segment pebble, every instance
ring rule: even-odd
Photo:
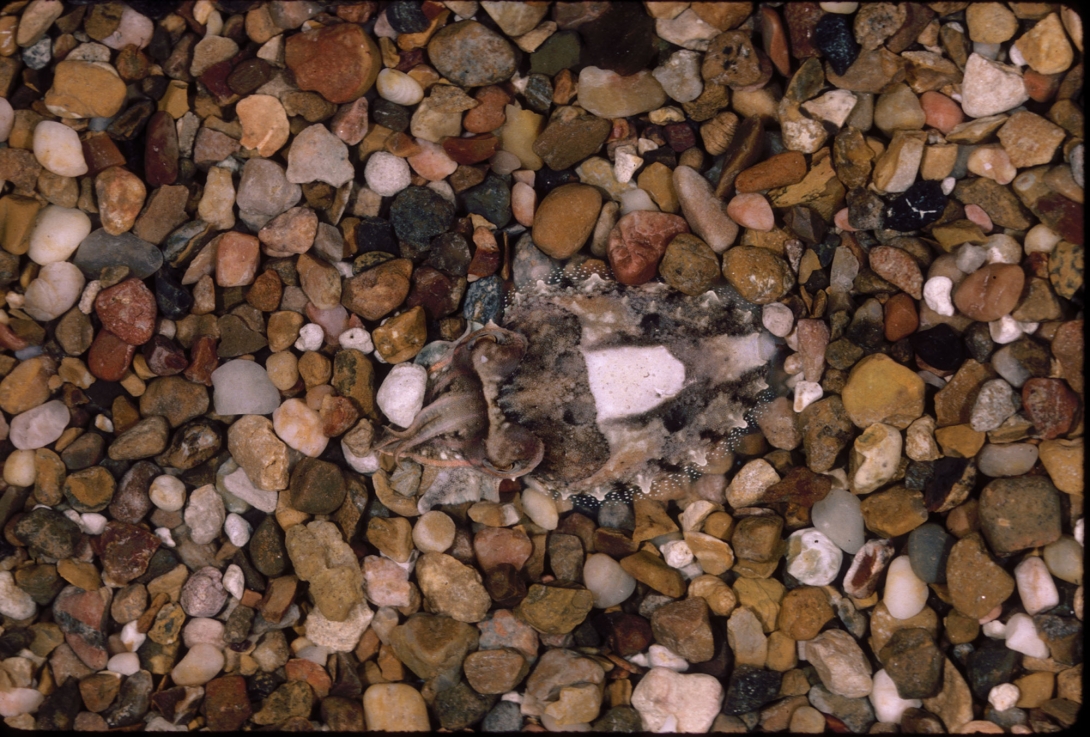
[[[423,405],[427,379],[427,371],[421,366],[414,364],[399,364],[393,368],[376,393],[376,402],[379,408],[391,422],[402,427],[409,427]]]
[[[220,415],[265,415],[273,413],[280,405],[280,395],[264,368],[252,361],[236,360],[227,362],[212,372],[213,400],[216,413]]]
[[[51,400],[12,417],[8,438],[15,447],[22,450],[42,448],[58,439],[69,422],[70,416],[68,408],[60,400]]]
[[[46,264],[38,273],[38,277],[28,285],[24,297],[23,309],[32,317],[38,320],[45,321],[56,319],[73,307],[79,299],[85,283],[84,277],[79,268],[68,262],[59,261]]]
[[[77,209],[49,205],[40,212],[30,233],[28,256],[37,264],[44,265],[64,261],[76,250],[80,243],[91,231],[91,222],[87,215]]]
[[[794,531],[787,539],[787,571],[800,582],[812,586],[823,586],[831,583],[836,579],[844,553],[829,538],[815,528]]]
[[[289,182],[297,184],[316,182],[325,182],[334,187],[339,187],[354,177],[354,170],[348,159],[348,149],[344,142],[333,134],[322,124],[314,124],[300,132],[293,141],[287,155],[288,165],[286,176]]]
[[[874,673],[872,690],[869,696],[870,701],[873,706],[875,715],[880,722],[894,724],[901,724],[906,711],[910,709],[919,709],[923,702],[919,699],[904,699],[900,697],[897,686],[884,668]]]
[[[628,76],[621,76],[615,72],[588,65],[580,72],[578,82],[578,104],[589,112],[603,118],[618,118],[649,112],[663,106],[667,98],[662,86],[650,71],[644,70]]]
[[[883,599],[889,612],[894,618],[903,620],[912,618],[921,612],[926,604],[928,592],[927,585],[915,575],[909,556],[903,555],[892,560],[889,565]]]
[[[52,121],[42,121],[34,128],[33,144],[34,156],[46,170],[63,177],[76,177],[87,173],[88,169],[77,132],[68,126]]]
[[[645,727],[652,731],[663,731],[667,728],[683,732],[706,732],[714,721],[724,697],[722,685],[714,677],[704,674],[680,674],[665,668],[653,668],[640,681],[632,693],[631,704],[639,713]]]
[[[208,644],[197,644],[191,648],[177,665],[170,672],[172,682],[179,686],[202,686],[216,676],[223,668],[225,661],[224,655],[220,649]]]
[[[855,555],[865,542],[863,518],[858,497],[843,489],[834,489],[823,499],[814,504],[811,511],[811,518],[815,528],[831,540],[842,550],[851,555]]]
[[[966,61],[962,89],[962,108],[966,115],[973,118],[982,118],[1011,110],[1029,99],[1020,73],[1013,67],[987,59],[979,54],[971,53]]]

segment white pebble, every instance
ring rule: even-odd
[[[37,606],[33,599],[28,594],[15,584],[13,574],[9,571],[0,571],[0,614],[15,620],[26,620],[34,617],[37,612]]]
[[[456,534],[456,527],[452,519],[446,514],[438,510],[431,510],[426,512],[417,520],[412,533],[413,542],[421,552],[443,553],[453,544]]]
[[[232,415],[249,414],[264,415],[274,412],[280,404],[280,394],[269,377],[265,368],[253,361],[237,359],[223,364],[212,373],[214,408],[215,413],[221,415]]]
[[[198,488],[191,493],[184,512],[184,521],[189,528],[190,538],[199,545],[210,543],[216,539],[222,527],[226,514],[223,498],[210,483]]]
[[[69,258],[83,240],[91,231],[91,222],[88,216],[78,209],[49,205],[39,213],[29,239],[28,256],[33,262],[43,265],[63,261]]]
[[[46,446],[59,438],[70,420],[70,413],[63,401],[53,400],[16,415],[10,422],[9,439],[16,448],[26,450],[35,450]]]
[[[251,536],[252,528],[249,522],[234,512],[228,514],[224,524],[224,530],[230,542],[234,545],[241,548],[248,542]]]
[[[217,648],[207,644],[201,643],[191,648],[182,660],[171,670],[171,679],[176,686],[202,686],[214,677],[222,670],[225,661],[223,653]]]
[[[1004,683],[992,687],[988,695],[988,701],[996,711],[1005,711],[1014,707],[1021,696],[1020,689],[1012,683]]]
[[[865,542],[864,519],[861,510],[861,502],[859,497],[844,489],[834,489],[823,499],[813,505],[811,515],[813,525],[845,552],[854,556]]]
[[[324,330],[321,325],[314,323],[308,323],[300,329],[299,336],[294,345],[296,349],[304,352],[309,351],[318,351],[322,346],[324,338]]]
[[[338,335],[338,341],[342,349],[355,349],[365,353],[371,353],[374,349],[372,338],[369,332],[363,328],[351,328]]]
[[[104,415],[97,415],[94,420],[94,424],[96,428],[105,432],[110,433],[114,432],[114,426],[112,420]]]
[[[1048,646],[1040,636],[1035,623],[1028,614],[1019,613],[1014,615],[1007,621],[1006,636],[1006,643],[1008,648],[1026,655],[1037,658],[1047,658],[1049,654]]]
[[[1023,331],[1018,322],[1009,315],[1005,315],[997,320],[988,323],[990,336],[995,343],[1003,345],[1013,342],[1018,339],[1023,335]]]
[[[136,652],[147,638],[146,634],[139,631],[139,620],[133,620],[122,627],[120,635],[120,640],[129,652]]]
[[[819,383],[801,380],[795,385],[794,396],[794,403],[793,408],[796,413],[800,413],[808,407],[812,403],[821,399],[823,395],[823,389]]]
[[[9,455],[3,466],[3,479],[8,485],[19,487],[32,487],[36,478],[36,453],[31,450],[16,450]]]
[[[55,319],[69,310],[78,300],[85,281],[82,272],[73,264],[62,260],[46,264],[41,268],[36,279],[30,283],[26,290],[23,308],[34,319],[45,322]]]
[[[999,233],[989,236],[982,247],[985,251],[988,263],[1019,264],[1022,258],[1022,245],[1012,237],[1005,234]]]
[[[624,183],[631,181],[633,174],[643,165],[644,160],[637,155],[635,147],[630,145],[618,147],[614,153],[615,157],[614,162],[614,176],[619,182]]]
[[[658,212],[659,208],[654,202],[646,190],[637,188],[627,190],[620,195],[620,213],[622,216],[631,212],[640,211]]]
[[[361,474],[371,474],[375,472],[380,468],[380,464],[377,453],[372,452],[364,456],[355,455],[342,439],[341,444],[341,448],[346,462],[351,469]]]
[[[948,177],[943,179],[941,183],[941,189],[944,195],[949,195],[953,190],[956,184],[956,180],[952,177]]]
[[[664,559],[668,566],[678,569],[682,569],[691,564],[694,559],[694,555],[688,544],[683,540],[672,540],[663,544],[660,549]]]
[[[994,478],[1021,476],[1029,472],[1037,462],[1039,452],[1037,446],[1027,443],[1008,443],[998,444],[986,443],[977,456],[978,471],[987,476]]]
[[[1026,558],[1015,567],[1014,572],[1018,593],[1024,608],[1028,614],[1033,615],[1057,606],[1061,602],[1056,584],[1043,559],[1036,556]]]
[[[993,620],[982,624],[982,631],[984,635],[992,639],[1006,639],[1007,625],[999,620]]]
[[[900,724],[904,712],[909,708],[919,708],[923,705],[920,699],[901,699],[896,685],[885,669],[881,669],[873,677],[873,686],[869,698],[874,708],[875,715],[880,722],[890,724]]]
[[[102,534],[108,521],[105,516],[97,513],[83,513],[80,517],[80,527],[87,535],[96,536]]]
[[[422,408],[427,385],[427,369],[420,365],[412,363],[402,363],[393,367],[376,394],[375,401],[381,411],[393,424],[403,427],[409,427]]]
[[[772,335],[782,338],[790,334],[794,326],[794,314],[788,306],[778,302],[774,302],[762,306],[762,324]]]
[[[222,583],[224,589],[236,599],[241,599],[245,591],[244,584],[245,584],[243,572],[239,566],[235,564],[230,564],[224,573]]]
[[[185,505],[186,492],[184,483],[176,477],[164,474],[153,479],[149,489],[149,498],[156,507],[168,512],[180,511]]]
[[[61,177],[76,177],[86,174],[88,170],[78,133],[70,127],[61,123],[42,119],[34,129],[32,146],[35,158],[47,170]]]
[[[555,501],[551,495],[542,492],[528,486],[522,492],[521,498],[523,510],[533,522],[547,531],[556,529],[559,516]]]
[[[165,547],[172,548],[176,547],[176,543],[173,538],[170,529],[163,527],[159,527],[154,530],[154,532],[160,539]]]
[[[0,716],[6,718],[19,716],[36,712],[45,698],[44,694],[33,688],[9,687],[0,690]]]
[[[787,540],[787,572],[804,584],[814,586],[822,586],[830,584],[836,579],[843,557],[842,551],[826,535],[814,528],[806,528],[792,533]]]
[[[929,590],[927,585],[912,572],[909,556],[903,555],[892,560],[888,568],[883,600],[891,615],[897,619],[908,619],[920,613],[925,607]]]
[[[957,251],[955,264],[958,269],[966,274],[970,274],[978,270],[987,261],[988,255],[986,251],[979,246],[968,243],[961,246]]]
[[[1034,252],[1045,253],[1051,253],[1055,247],[1062,239],[1060,235],[1044,224],[1037,224],[1026,233],[1024,244],[1024,250],[1027,255]]]
[[[140,670],[140,662],[138,654],[134,652],[125,652],[112,656],[107,663],[107,670],[120,675],[125,676],[132,675]]]
[[[411,173],[409,165],[406,160],[384,151],[375,151],[368,159],[364,171],[364,175],[367,186],[373,191],[383,197],[391,197],[407,187],[411,184]]]
[[[1014,44],[1011,44],[1008,50],[1008,59],[1011,64],[1019,67],[1028,65],[1022,54]]]
[[[318,413],[300,399],[289,399],[273,412],[273,426],[275,434],[290,447],[310,457],[318,457],[326,448],[328,441],[322,430],[322,422]]]
[[[9,137],[14,124],[14,111],[9,101],[5,97],[0,97],[0,142],[5,142]]]
[[[1073,535],[1074,539],[1081,545],[1084,545],[1084,526],[1083,519],[1081,516],[1076,522],[1074,526]]]
[[[133,45],[139,48],[144,48],[150,43],[154,29],[151,19],[128,6],[121,6],[124,8],[117,28],[108,36],[101,40],[103,44],[113,49],[118,50],[122,49],[129,45]]]
[[[657,644],[652,644],[649,648],[647,656],[648,666],[653,668],[657,667],[662,668],[666,668],[675,672],[683,672],[689,669],[689,663],[679,655],[663,645]]]
[[[937,276],[928,279],[923,288],[923,297],[927,306],[941,316],[953,316],[955,312],[951,299],[951,291],[954,285],[950,278],[943,276]]]
[[[635,579],[612,558],[602,553],[595,553],[585,558],[587,562],[583,564],[583,577],[586,587],[594,596],[594,606],[601,609],[611,606],[615,606],[628,599],[635,590]]]
[[[225,626],[223,622],[211,618],[197,617],[189,620],[183,629],[182,636],[184,644],[188,649],[200,644],[206,644],[221,649],[226,645],[224,640]]]
[[[414,106],[423,99],[424,91],[419,82],[407,74],[391,68],[387,68],[379,72],[376,82],[376,89],[379,96],[391,102],[404,106]]]

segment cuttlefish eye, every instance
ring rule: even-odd
[[[472,361],[475,369],[479,374],[500,378],[507,376],[517,367],[525,352],[525,343],[518,341],[509,341],[501,343],[486,339],[481,339],[471,350]]]

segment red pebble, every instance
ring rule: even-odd
[[[138,346],[148,342],[153,335],[157,313],[157,307],[154,295],[140,279],[130,278],[112,287],[102,290],[97,296],[94,303],[95,310],[105,328],[127,343]]]
[[[608,258],[617,280],[623,284],[632,286],[645,283],[654,278],[660,261],[669,243],[677,234],[689,232],[688,223],[681,217],[660,212],[636,211],[624,215],[610,233],[608,244]]]
[[[1079,397],[1067,385],[1063,380],[1050,378],[1031,378],[1024,384],[1022,392],[1023,408],[1027,416],[1033,423],[1041,438],[1048,440],[1066,433],[1073,425],[1079,405]]]
[[[88,352],[87,365],[90,372],[95,377],[104,381],[120,381],[129,367],[136,349],[134,345],[129,344],[108,330],[103,329],[96,336]]]
[[[184,371],[184,377],[190,381],[208,386],[212,385],[211,374],[218,366],[218,360],[216,340],[210,336],[205,335],[197,339],[191,350],[191,359],[189,367]]]

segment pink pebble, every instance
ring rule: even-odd
[[[926,91],[918,98],[925,113],[925,124],[947,134],[964,120],[964,114],[960,106],[952,99],[938,92],[932,91]]]
[[[991,219],[987,213],[979,206],[975,204],[970,204],[965,207],[965,214],[967,219],[981,227],[983,231],[988,232],[994,227]]]
[[[454,172],[458,165],[446,152],[441,145],[419,138],[415,141],[421,148],[421,152],[407,158],[408,162],[415,172],[429,181],[440,181]]]
[[[986,615],[978,620],[979,625],[983,625],[995,620],[1002,614],[1002,610],[1001,606],[997,606]]]
[[[855,232],[857,230],[851,226],[849,220],[849,212],[848,208],[843,208],[834,215],[834,224],[842,230],[851,232]]]
[[[517,222],[526,227],[532,227],[533,219],[536,208],[536,193],[532,186],[520,181],[513,185],[511,197],[511,205],[513,214]]]
[[[765,232],[772,230],[775,225],[774,215],[771,206],[762,194],[754,193],[736,195],[727,206],[727,215],[735,222],[743,227]]]

